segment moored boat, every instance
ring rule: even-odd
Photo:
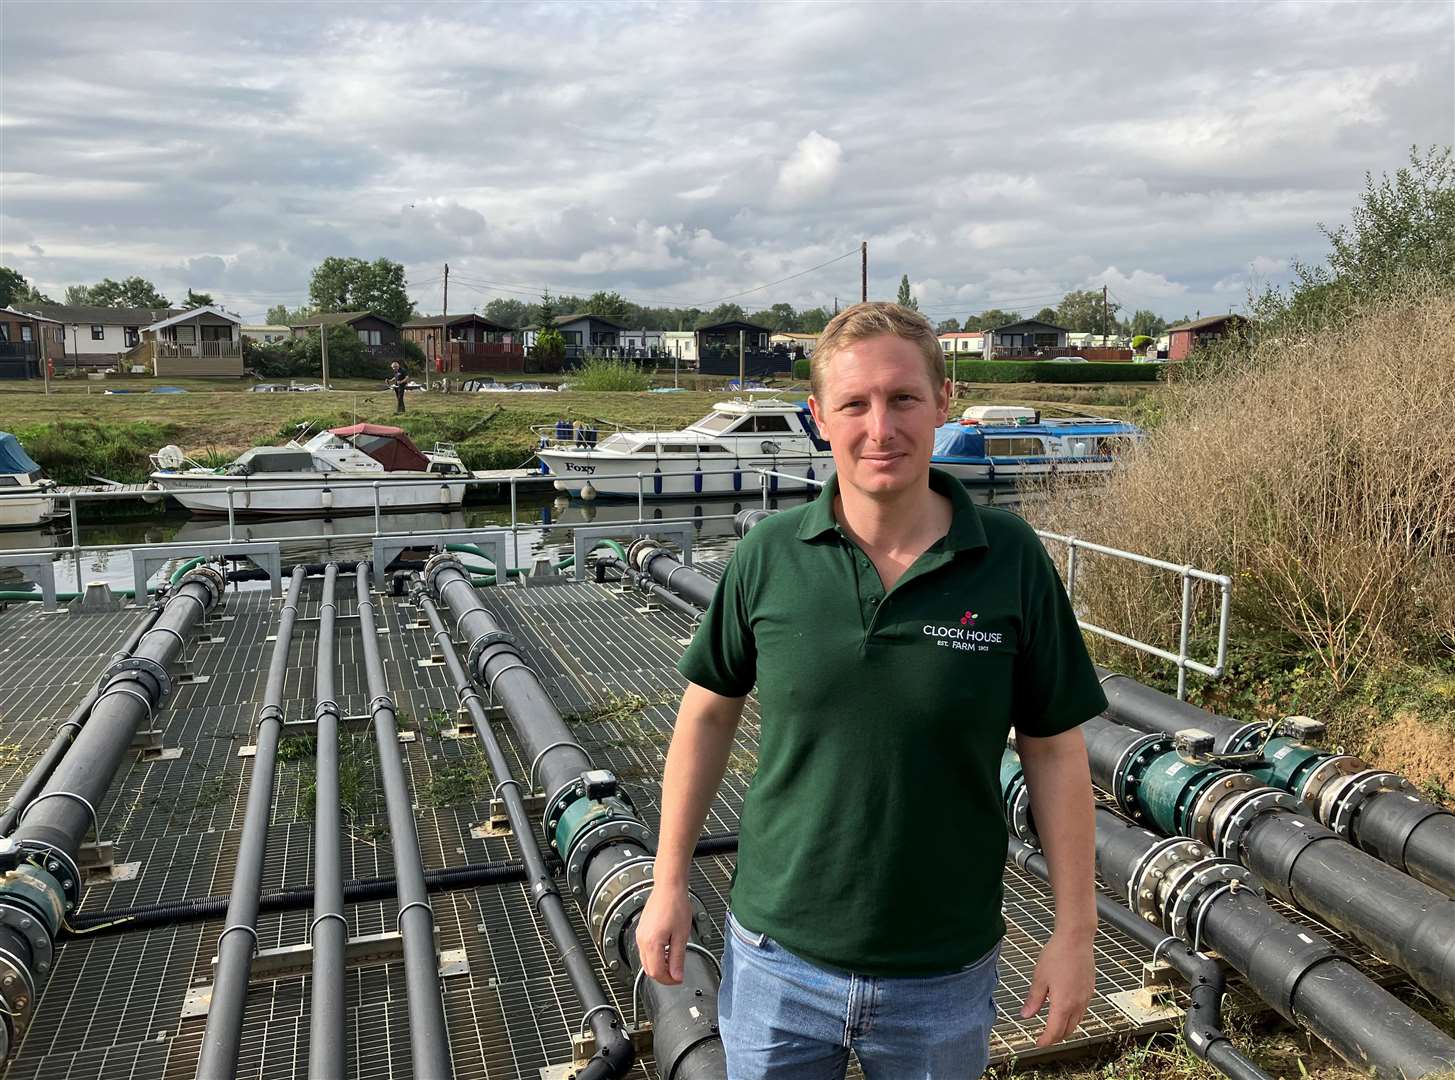
[[[292,516],[373,512],[377,505],[382,511],[445,510],[461,505],[470,474],[452,448],[440,444],[431,452],[420,451],[400,428],[369,424],[357,424],[318,432],[304,442],[293,440],[281,447],[255,447],[222,468],[211,469],[192,462],[175,446],[165,447],[152,457],[151,484],[195,514],[284,514]]]
[[[556,489],[582,497],[669,498],[759,491],[761,470],[771,474],[766,481],[771,492],[810,491],[832,474],[834,466],[829,444],[821,437],[806,405],[776,400],[726,400],[715,405],[712,412],[685,429],[673,431],[614,431],[599,439],[592,428],[574,432],[570,424],[535,429],[541,443],[537,452],[545,473],[556,476]]]
[[[971,406],[960,418],[941,426],[936,432],[932,464],[967,483],[1008,483],[1032,476],[1097,474],[1109,472],[1118,458],[1146,436],[1135,424],[1113,419],[1094,417],[1059,419],[1042,418],[1036,410],[1010,406]]]
[[[56,484],[45,476],[40,467],[28,454],[14,435],[7,432],[0,432],[0,528],[32,528],[57,515],[58,511],[54,494]]]

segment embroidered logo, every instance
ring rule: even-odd
[[[959,621],[961,626],[972,626],[976,625],[977,613],[972,611],[966,610]]]

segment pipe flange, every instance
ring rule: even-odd
[[[1236,888],[1248,888],[1262,898],[1264,894],[1261,886],[1252,880],[1249,870],[1239,864],[1227,859],[1212,856],[1202,861],[1179,869],[1177,880],[1167,882],[1166,901],[1169,923],[1166,929],[1175,937],[1186,941],[1189,924],[1202,900],[1212,887],[1226,884]]]
[[[1299,800],[1288,792],[1269,787],[1259,787],[1241,794],[1235,803],[1229,806],[1214,839],[1214,846],[1223,857],[1235,860],[1239,858],[1241,842],[1247,830],[1260,815],[1280,809],[1302,817],[1308,816]]]
[[[599,932],[604,925],[608,911],[627,890],[653,878],[654,860],[646,855],[624,859],[598,882],[584,908],[593,933]]]
[[[1342,776],[1348,776],[1368,769],[1367,763],[1357,756],[1346,754],[1331,754],[1318,764],[1306,777],[1296,793],[1311,813],[1318,814],[1321,796],[1328,784]]]
[[[63,850],[45,841],[27,839],[18,842],[17,847],[24,862],[0,880],[0,896],[9,890],[12,884],[16,885],[20,895],[31,897],[30,901],[51,925],[51,936],[58,932],[65,911],[73,911],[79,902],[83,878],[75,861]],[[42,871],[49,879],[32,880],[31,874],[38,876]],[[58,887],[63,901],[55,900]],[[23,881],[16,875],[24,875]]]
[[[552,847],[556,848],[556,835],[561,819],[573,803],[586,795],[585,780],[580,776],[566,782],[547,798],[541,824],[544,835]],[[626,790],[618,786],[613,796],[635,813],[635,806]],[[575,747],[585,755],[585,751],[578,743],[554,743],[548,750],[561,746]],[[535,783],[534,771],[544,751],[532,766],[531,785]],[[564,859],[566,853],[558,852]]]
[[[1237,754],[1250,752],[1263,743],[1270,727],[1267,722],[1255,721],[1243,725],[1230,734],[1226,739],[1219,753],[1228,754]]]
[[[1220,805],[1260,785],[1257,779],[1249,774],[1240,772],[1228,772],[1203,790],[1194,802],[1191,813],[1191,832],[1194,838],[1210,847],[1214,846],[1215,825],[1223,816],[1216,811]]]
[[[155,661],[142,656],[131,656],[115,662],[107,671],[108,678],[128,672],[138,672],[155,681],[157,698],[152,707],[155,712],[169,697],[171,690],[171,681],[166,669]]]
[[[1210,854],[1209,848],[1197,841],[1181,837],[1168,837],[1149,848],[1134,868],[1129,880],[1129,905],[1144,920],[1160,925],[1160,884],[1179,864],[1200,862]]]
[[[1133,792],[1140,781],[1141,770],[1136,781],[1130,781],[1130,771],[1135,766],[1140,766],[1142,771],[1153,758],[1172,749],[1172,739],[1161,732],[1142,736],[1128,745],[1116,762],[1112,777],[1112,794],[1118,805],[1135,820],[1141,821],[1144,815],[1137,805]]]
[[[1352,842],[1352,831],[1354,819],[1365,801],[1374,794],[1385,791],[1391,791],[1418,795],[1417,790],[1404,778],[1392,772],[1372,769],[1352,774],[1335,788],[1324,802],[1328,827],[1341,837]]]
[[[1035,843],[1037,839],[1031,817],[1031,806],[1029,789],[1023,781],[1016,785],[1007,808],[1007,818],[1012,834],[1019,839],[1028,843]]]
[[[8,874],[0,883],[0,924],[13,930],[26,940],[31,950],[33,968],[42,979],[48,975],[53,960],[54,938],[62,922],[62,914],[54,882],[46,882],[39,869],[33,866],[23,866]]]
[[[659,542],[650,536],[644,535],[636,538],[626,548],[626,562],[628,566],[640,572],[644,572],[645,568],[641,557],[662,549]],[[645,561],[650,563],[650,557]]]
[[[465,575],[464,565],[453,553],[446,551],[437,553],[427,560],[421,572],[423,580],[428,584],[429,591],[437,596],[441,596],[435,580],[438,573],[447,568],[451,568]]]
[[[177,590],[189,583],[202,584],[210,598],[205,610],[215,607],[225,593],[227,581],[223,573],[211,565],[201,564],[184,575],[176,585]]]
[[[478,662],[485,649],[494,644],[503,644],[514,646],[516,640],[512,634],[503,630],[496,630],[483,633],[472,640],[468,651],[467,670],[473,672],[478,670]]]
[[[650,831],[644,823],[637,819],[617,817],[605,817],[601,821],[582,830],[578,833],[565,859],[567,883],[573,895],[579,898],[585,898],[586,866],[599,848],[607,844],[628,841],[634,842],[650,853],[655,850]]]
[[[638,884],[621,895],[606,916],[606,920],[598,940],[608,971],[624,972],[628,969],[627,954],[622,942],[624,932],[630,922],[645,906],[652,890],[651,881]],[[708,942],[712,933],[712,925],[703,902],[689,889],[688,897],[693,910],[693,929],[701,941]]]
[[[9,1046],[18,1046],[26,1030],[37,999],[37,987],[32,973],[23,961],[8,950],[0,949],[0,998],[6,1017],[14,1026],[10,1033]]]

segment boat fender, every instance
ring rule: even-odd
[[[439,489],[439,502],[441,506],[449,506],[451,502],[451,492],[448,484],[442,484]]]
[[[658,495],[662,494],[663,488],[663,480],[660,467],[654,468],[653,483],[653,490],[654,494]]]
[[[816,477],[815,471],[811,461],[807,468],[806,477],[807,481],[814,481]]]
[[[742,474],[737,462],[735,462],[735,467],[732,476],[732,484],[734,493],[742,490]]]
[[[694,493],[700,494],[703,490],[703,474],[699,463],[694,472],[693,481]]]
[[[595,500],[598,493],[592,484],[588,481],[581,490],[580,494],[582,499],[588,502]]]
[[[333,494],[330,488],[324,487],[320,493],[320,509],[329,510],[333,508]]]

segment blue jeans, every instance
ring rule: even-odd
[[[999,946],[965,969],[942,976],[919,978],[872,978],[821,968],[793,954],[766,935],[745,930],[729,913],[718,1007],[729,1080],[841,1080],[853,1048],[868,1080],[974,1080],[988,1066],[989,1036],[996,1016],[992,998],[998,982]]]

